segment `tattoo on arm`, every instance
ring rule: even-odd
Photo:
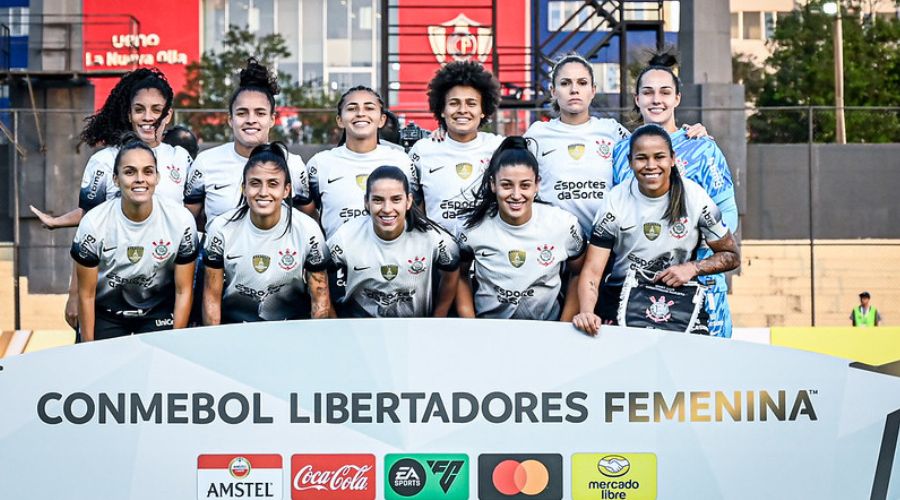
[[[700,261],[692,262],[698,275],[704,275],[717,274],[735,269],[740,266],[740,252],[733,236],[730,232],[723,238],[715,242],[709,242],[708,245],[714,251],[713,255]]]
[[[310,272],[308,276],[308,282],[311,299],[311,318],[325,318],[329,317],[331,307],[326,274],[323,272]]]
[[[598,288],[597,283],[593,280],[588,280],[589,290],[589,291],[594,297],[598,296]]]

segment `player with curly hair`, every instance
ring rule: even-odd
[[[173,91],[162,72],[154,68],[141,68],[125,74],[112,90],[104,104],[97,113],[85,119],[86,124],[81,134],[81,141],[92,147],[106,146],[91,156],[87,164],[82,178],[78,207],[60,216],[55,217],[32,206],[31,210],[47,229],[52,229],[77,226],[85,213],[104,202],[117,196],[120,191],[113,181],[114,162],[119,150],[120,139],[125,132],[133,132],[152,150],[159,168],[159,182],[156,188],[156,195],[179,203],[183,201],[184,185],[191,162],[190,154],[182,148],[163,143],[162,138],[166,125],[172,117]],[[66,321],[74,328],[77,323],[77,280],[73,271],[66,311]]]
[[[500,99],[500,86],[495,77],[475,61],[454,61],[439,69],[429,84],[429,109],[446,133],[445,140],[419,140],[409,152],[419,174],[423,192],[426,212],[430,218],[452,233],[458,224],[458,212],[473,205],[472,191],[480,185],[482,176],[493,154],[504,137],[478,130],[492,118],[497,109]]]

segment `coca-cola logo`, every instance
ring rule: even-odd
[[[338,455],[298,455],[291,456],[292,486],[291,498],[295,500],[306,499],[360,499],[373,500],[375,496],[375,456],[368,454]]]

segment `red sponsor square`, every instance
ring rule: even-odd
[[[376,484],[375,456],[371,454],[336,454],[324,455],[299,454],[291,456],[291,500],[317,499],[322,500],[375,500]]]

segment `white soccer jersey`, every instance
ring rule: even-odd
[[[612,285],[621,285],[629,268],[638,268],[656,272],[690,260],[702,237],[707,241],[717,241],[726,236],[729,230],[722,219],[721,212],[703,188],[691,180],[683,179],[687,215],[671,224],[663,217],[669,202],[669,194],[656,198],[649,198],[639,191],[637,180],[632,179],[614,187],[598,212],[594,222],[590,240],[592,244],[612,250],[615,258],[612,270],[605,283]]]
[[[404,231],[396,240],[384,241],[375,234],[371,219],[367,217],[360,217],[340,227],[328,241],[333,262],[338,267],[345,268],[347,277],[346,300],[353,316],[384,317],[421,317],[430,316],[432,312],[432,268],[448,271],[456,270],[459,264],[459,250],[451,235],[433,228],[425,232],[416,230]]]
[[[562,309],[558,300],[561,284],[560,271],[562,263],[583,253],[586,245],[575,216],[561,209],[544,204],[535,203],[530,221],[520,226],[509,225],[498,215],[484,219],[481,224],[470,229],[460,226],[458,237],[461,254],[465,260],[474,260],[477,289],[474,296],[476,316],[484,318],[557,320]]]
[[[185,204],[204,203],[207,229],[214,218],[221,214],[238,206],[241,199],[241,186],[244,167],[249,159],[238,154],[234,147],[233,141],[202,152],[194,160],[185,190]],[[298,155],[288,154],[288,163],[291,178],[292,196],[295,204],[307,204],[310,200],[308,176],[305,164]]]
[[[307,318],[310,314],[310,301],[303,270],[320,271],[326,268],[328,260],[325,240],[316,222],[312,218],[295,209],[291,213],[291,228],[286,233],[288,208],[283,204],[281,221],[271,229],[264,230],[253,225],[248,214],[235,221],[230,220],[239,210],[233,209],[220,215],[209,226],[203,260],[208,268],[224,269],[223,297],[221,304],[222,323],[281,320]]]
[[[456,228],[459,223],[458,212],[473,205],[472,191],[479,188],[484,173],[494,152],[504,138],[491,133],[479,132],[476,138],[470,142],[460,143],[448,137],[442,142],[433,141],[428,139],[419,140],[410,151],[410,156],[418,172],[424,197],[425,206],[428,217],[452,233],[456,233]]]
[[[327,238],[331,237],[341,225],[352,219],[369,214],[364,205],[365,185],[370,173],[380,166],[396,166],[406,173],[413,193],[418,193],[419,185],[416,171],[409,157],[401,151],[380,145],[376,149],[368,153],[356,153],[343,146],[320,152],[311,158],[309,163],[310,187],[314,197],[320,200],[321,223]]]
[[[79,208],[88,211],[102,203],[119,195],[119,189],[113,181],[114,163],[119,147],[107,147],[93,154],[86,165],[82,180],[79,196]],[[180,203],[183,201],[185,184],[192,161],[188,152],[179,146],[173,146],[161,142],[153,151],[156,159],[159,176],[159,181],[155,189],[155,195]]]
[[[601,201],[612,185],[613,175],[613,146],[631,133],[615,120],[592,117],[589,122],[579,125],[568,125],[556,118],[547,122],[534,122],[524,136],[535,139],[537,150],[536,156],[539,163],[540,183],[540,199],[574,214],[578,219],[584,234],[589,234],[592,222]]]
[[[86,213],[79,224],[70,253],[74,260],[87,267],[99,267],[95,304],[97,308],[120,313],[124,311],[131,316],[143,316],[158,307],[173,307],[175,298],[174,273],[175,265],[193,262],[198,254],[197,233],[193,216],[180,204],[154,195],[151,215],[142,222],[131,221],[122,213],[121,198],[107,201]]]

